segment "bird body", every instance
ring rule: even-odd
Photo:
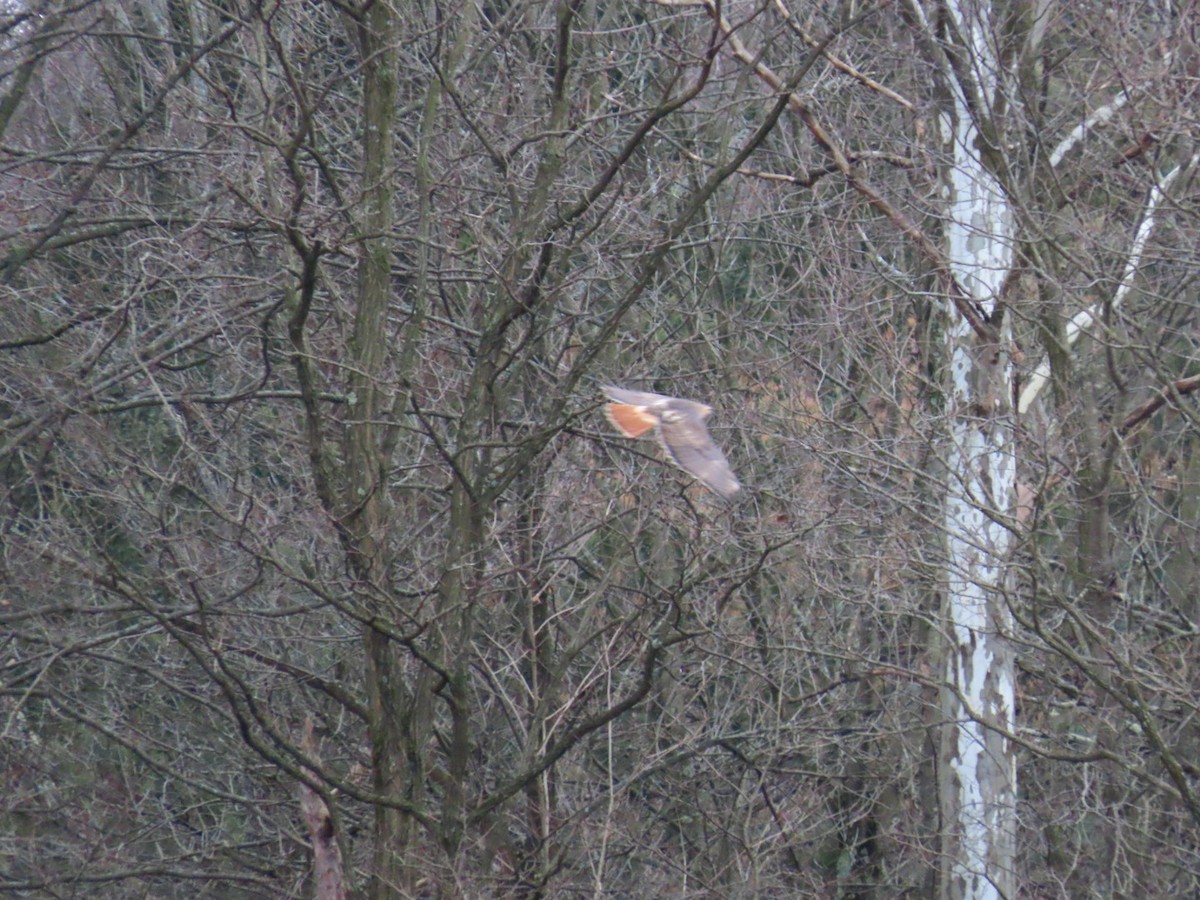
[[[602,389],[612,402],[606,405],[606,416],[622,435],[629,438],[638,438],[653,428],[668,459],[715,492],[728,499],[737,494],[741,487],[724,455],[708,434],[705,422],[713,409],[704,403],[647,392],[637,391],[604,385]]]

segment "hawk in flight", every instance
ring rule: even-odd
[[[713,410],[706,404],[653,393],[630,390],[604,385],[602,389],[612,402],[606,404],[606,414],[611,423],[627,438],[636,438],[653,428],[669,460],[724,498],[732,498],[740,489],[740,485],[724,455],[711,439],[704,423]]]

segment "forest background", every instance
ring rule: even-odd
[[[538,0],[5,0],[0,18],[0,894],[53,897],[1150,897],[1200,894],[1200,628],[1197,271],[1198,12],[1191,2]],[[604,382],[711,402],[711,428],[746,488],[727,504],[663,463],[654,445],[614,437],[598,408]]]

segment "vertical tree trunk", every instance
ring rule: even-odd
[[[991,315],[1001,307],[1000,290],[1012,260],[1012,213],[1001,185],[985,163],[983,150],[994,135],[982,135],[972,111],[983,105],[985,122],[996,101],[998,67],[989,42],[996,38],[988,5],[959,2],[947,8],[968,62],[953,82],[950,133],[945,135],[953,156],[948,181],[947,250],[956,281],[999,333],[986,334],[952,310],[947,337],[949,442],[946,504],[948,649],[942,707],[946,720],[940,766],[940,797],[945,833],[940,896],[947,899],[1015,896],[1015,748],[1004,736],[1013,726],[1015,660],[1006,636],[1011,620],[1005,600],[1007,530],[1001,523],[1013,506],[1015,471],[1011,410],[1011,362],[1008,354],[1007,319]]]
[[[347,900],[349,893],[346,885],[344,865],[333,816],[323,797],[306,783],[300,782],[299,789],[301,810],[309,835],[313,859],[313,895],[316,900]],[[310,715],[305,722],[301,746],[307,756],[314,761],[319,761],[314,733],[314,720]],[[308,773],[319,779],[320,775],[309,768]]]
[[[373,603],[381,605],[374,612],[386,622],[393,619],[386,606],[388,572],[391,568],[385,537],[390,510],[381,419],[385,397],[382,387],[387,356],[387,314],[391,296],[391,264],[393,217],[394,130],[396,105],[398,28],[391,0],[381,0],[368,6],[359,28],[363,67],[363,194],[361,205],[357,303],[350,357],[351,404],[347,425],[345,456],[347,472],[344,521],[350,545],[351,566]],[[366,627],[364,641],[374,793],[413,802],[424,778],[419,766],[421,741],[411,731],[429,718],[416,711],[396,649],[384,630]],[[369,896],[377,900],[393,896],[407,884],[405,859],[412,839],[410,819],[396,807],[376,805]]]

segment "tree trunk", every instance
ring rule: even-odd
[[[353,572],[363,583],[374,613],[384,626],[395,620],[388,605],[388,575],[391,567],[385,535],[391,509],[386,481],[387,464],[382,421],[391,280],[395,112],[397,100],[397,21],[391,1],[370,4],[358,29],[363,65],[363,186],[356,314],[350,353],[351,406],[347,425],[345,455],[347,471],[344,518]],[[409,689],[399,654],[384,628],[366,626],[364,640],[373,786],[375,794],[416,805],[424,779],[421,764],[424,740],[415,732],[427,726],[428,718]],[[393,897],[416,878],[406,865],[413,838],[411,819],[394,805],[376,804],[369,895],[376,900]]]
[[[948,644],[942,707],[947,725],[943,735],[939,791],[945,831],[940,897],[948,898],[1014,897],[1016,750],[1004,734],[1012,730],[1015,692],[1013,651],[1007,640],[1011,619],[1005,599],[1008,531],[1002,523],[1013,507],[1015,472],[1011,409],[1011,361],[1008,355],[1007,319],[994,336],[952,310],[947,339],[949,443],[945,524],[947,538],[946,609]],[[955,281],[987,319],[1000,305],[1000,290],[1012,260],[1012,213],[1000,184],[981,158],[990,136],[982,135],[971,110],[982,99],[989,110],[997,95],[996,62],[990,51],[990,9],[960,2],[949,9],[971,61],[975,95],[969,97],[970,82],[960,75],[953,83],[951,117],[953,133],[945,135],[953,156],[948,181],[947,251]]]

